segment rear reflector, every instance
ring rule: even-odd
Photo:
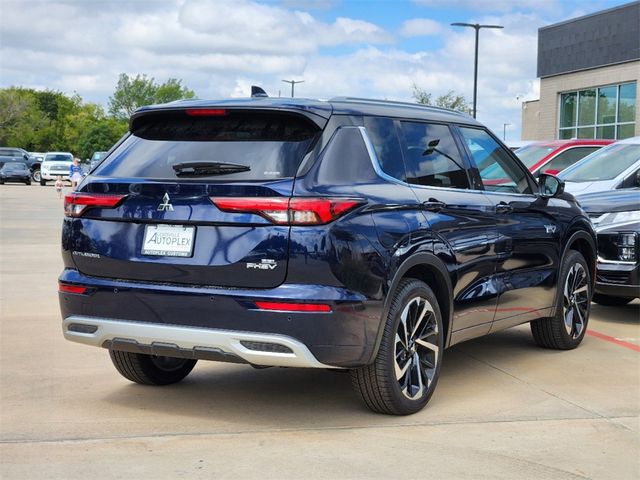
[[[87,293],[89,289],[86,287],[81,286],[77,285],[73,285],[69,284],[59,283],[59,291],[60,293],[83,294]]]
[[[225,109],[186,109],[185,111],[187,115],[192,116],[225,116],[227,113]]]
[[[295,303],[281,302],[269,302],[257,301],[255,303],[256,307],[262,310],[281,311],[304,312],[331,312],[331,306],[324,304]]]
[[[89,209],[92,208],[115,208],[127,195],[102,194],[84,193],[73,193],[65,196],[64,207],[65,215],[69,217],[79,217]]]
[[[362,199],[344,198],[332,198],[300,197],[289,198],[275,197],[258,198],[218,197],[212,197],[211,200],[221,211],[243,213],[251,213],[259,215],[276,224],[285,225],[320,225],[330,223],[356,207],[364,203]]]

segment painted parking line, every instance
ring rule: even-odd
[[[593,330],[587,330],[586,334],[615,344],[635,351],[640,352],[640,346],[632,343],[621,340],[615,338]]]

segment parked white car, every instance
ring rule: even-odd
[[[47,181],[55,181],[59,175],[63,180],[69,180],[70,168],[73,162],[73,155],[68,152],[47,152],[41,165],[40,174],[40,185],[45,186]]]
[[[613,143],[589,155],[561,172],[558,177],[565,182],[565,191],[576,195],[624,188],[628,188],[640,186],[640,135]]]

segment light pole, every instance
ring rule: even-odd
[[[506,126],[510,126],[512,124],[508,123],[503,123],[503,142],[506,141]]]
[[[294,96],[294,88],[295,84],[302,83],[305,81],[303,80],[299,81],[291,80],[282,80],[283,82],[291,84],[291,98],[295,97]]]
[[[488,28],[501,29],[505,27],[498,25],[488,25],[474,24],[457,22],[450,25],[453,26],[457,26],[475,28],[475,49],[474,72],[474,83],[473,106],[473,117],[476,118],[477,92],[478,59],[478,54],[479,32],[481,28]]]

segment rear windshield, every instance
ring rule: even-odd
[[[174,165],[194,163],[233,165],[240,166],[246,171],[202,173],[195,177],[221,181],[269,180],[295,176],[298,167],[318,131],[317,127],[303,117],[297,115],[267,112],[227,111],[223,115],[209,116],[190,116],[183,112],[151,115],[137,119],[134,123],[132,134],[112,152],[109,158],[94,170],[93,175],[128,178],[178,179]]]
[[[615,178],[627,169],[640,160],[640,144],[622,144],[613,144],[595,152],[563,171],[560,176],[563,180],[571,182],[581,182],[605,180],[610,180]]]

